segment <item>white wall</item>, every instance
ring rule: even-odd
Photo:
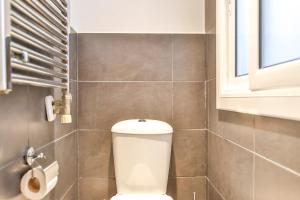
[[[71,4],[71,26],[78,32],[87,32],[116,33],[205,33],[205,9],[204,0],[70,0]]]

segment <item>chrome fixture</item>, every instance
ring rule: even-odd
[[[69,34],[70,30],[69,21],[69,3],[65,0],[45,0],[31,1],[9,0],[1,0],[0,5],[0,94],[6,94],[12,91],[14,84],[30,85],[42,87],[57,88],[62,89],[62,99],[57,101],[63,107],[58,113],[62,115],[62,123],[71,123],[70,109],[71,97],[69,86]]]
[[[44,153],[39,153],[37,156],[35,150],[33,147],[29,147],[26,152],[25,157],[26,164],[27,164],[32,167],[35,162],[39,159],[46,159],[46,155],[45,157]]]

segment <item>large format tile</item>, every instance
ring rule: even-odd
[[[28,87],[22,86],[15,86],[14,91],[7,95],[0,95],[0,108],[1,112],[0,117],[0,166],[11,161],[21,157],[26,148],[28,144],[28,108],[27,104],[28,100],[27,97]]]
[[[114,177],[114,167],[113,163],[112,144],[112,137],[110,132],[102,131],[79,131],[79,156],[78,160],[79,164],[79,177],[101,178],[105,178]]]
[[[190,200],[194,199],[194,194],[196,200],[206,200],[206,178],[204,177],[179,177],[177,178],[173,178],[169,179],[167,193],[169,195],[175,200]]]
[[[20,177],[30,169],[24,164],[22,159],[20,159],[0,170],[0,199],[3,200],[25,200],[25,198],[20,192]]]
[[[116,184],[114,179],[100,178],[101,179],[95,178],[81,178],[79,181],[79,199],[84,200],[100,200],[109,199],[117,193],[116,188]]]
[[[271,163],[259,157],[256,157],[255,160],[255,200],[299,200],[300,194],[300,177],[274,165]]]
[[[172,76],[172,50],[171,35],[139,34],[86,34],[84,33],[79,35],[78,41],[79,49],[78,55],[79,67],[79,80],[100,81],[98,80],[105,81],[162,81],[171,80]]]
[[[275,161],[280,163],[300,173],[300,133],[300,122],[288,120],[257,116],[255,118],[255,138],[256,152],[263,155],[268,158]]]
[[[69,59],[70,73],[70,79],[73,80],[77,80],[77,60],[78,56],[77,47],[77,34],[72,28],[71,30],[71,34],[69,36],[69,47],[70,55]]]
[[[91,129],[95,128],[96,116],[97,112],[96,112],[98,92],[97,89],[98,84],[94,83],[78,83],[78,128],[83,129]]]
[[[254,116],[252,115],[241,113],[225,111],[219,111],[219,120],[222,124],[222,133],[221,133],[223,137],[232,141],[246,148],[253,150],[254,139]]]
[[[175,131],[173,138],[172,158],[171,161],[171,177],[185,177],[204,176],[206,175],[207,163],[207,138],[206,131],[190,130],[192,131],[186,130],[182,131]]]
[[[206,47],[206,35],[197,35],[174,35],[173,38],[174,45],[173,49],[174,55],[174,59],[173,63],[174,69],[174,81],[206,81],[205,53]]]
[[[252,200],[253,194],[252,195],[253,185],[252,177],[253,173],[253,155],[249,152],[213,134],[208,134],[208,176],[210,180],[219,190],[222,193],[226,200]]]
[[[216,35],[214,34],[209,34],[207,35],[206,60],[206,64],[207,80],[211,80],[216,78]]]
[[[132,118],[148,118],[171,122],[172,104],[172,88],[171,83],[165,83],[137,82],[129,82],[125,83],[79,83],[79,118],[82,120],[79,124],[79,128],[88,128],[93,129],[93,128],[110,130],[113,124],[119,121]]]
[[[216,33],[216,0],[205,0],[205,27],[206,33]]]
[[[77,184],[72,185],[68,190],[67,190],[65,194],[61,199],[62,200],[76,200],[78,198],[77,194],[78,196],[77,192],[78,192],[77,188]]]
[[[219,119],[219,115],[220,111],[216,109],[216,80],[214,79],[215,80],[208,81],[206,85],[207,87],[207,126],[210,131],[212,131],[217,134],[221,134],[222,128],[222,124]]]
[[[53,93],[52,89],[43,88],[39,87],[29,87],[28,92],[28,127],[29,141],[29,145],[34,147],[37,148],[42,146],[54,140],[54,126],[52,122],[48,122],[46,114],[45,103],[45,97],[49,95],[52,95]]]
[[[173,119],[174,127],[177,129],[206,129],[206,119],[205,96],[205,83],[179,83],[175,82],[174,85],[174,92]]]
[[[58,162],[59,164],[59,172],[60,172],[59,176],[59,180],[55,190],[55,195],[56,199],[60,199],[71,185],[72,185],[76,182],[77,172],[77,164],[76,160],[77,156],[76,145],[76,133],[72,133],[55,143],[55,158]]]
[[[210,182],[207,182],[207,200],[224,200],[222,197],[214,187],[212,186]]]

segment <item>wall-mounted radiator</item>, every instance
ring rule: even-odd
[[[0,92],[5,93],[11,92],[12,84],[25,84],[44,87],[50,87],[68,89],[69,76],[68,57],[68,36],[69,32],[68,5],[67,1],[63,0],[0,0],[1,18],[1,39],[0,43],[1,47],[0,52],[1,57],[0,86]]]
[[[0,93],[6,94],[13,90],[13,85],[17,84],[38,86],[42,87],[59,88],[63,90],[63,96],[70,100],[69,91],[69,34],[70,30],[69,23],[68,0],[0,0],[0,81]]]

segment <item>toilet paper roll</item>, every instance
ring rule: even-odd
[[[45,197],[56,185],[58,180],[58,176],[59,168],[57,161],[56,161],[50,165],[46,168],[44,170],[41,166],[37,167],[36,167],[24,174],[21,180],[20,187],[22,193],[27,199],[34,200],[39,200]]]

